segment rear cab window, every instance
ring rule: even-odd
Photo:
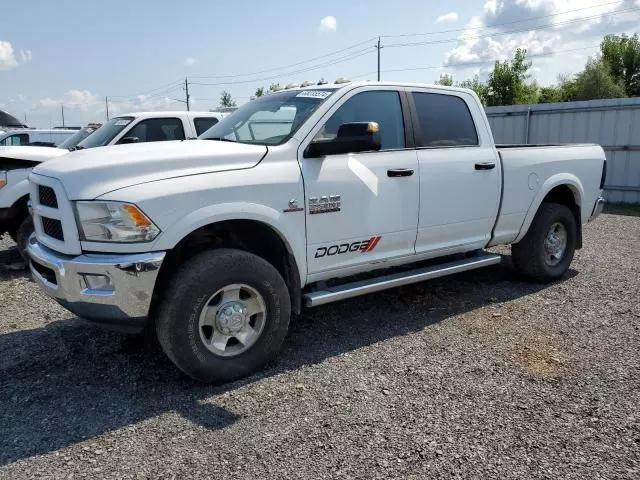
[[[214,117],[198,117],[194,119],[194,124],[197,136],[199,136],[207,130],[213,126],[218,123],[218,119]]]
[[[412,92],[411,94],[415,105],[418,123],[416,127],[416,140],[418,148],[427,148],[473,146],[479,145],[478,135],[472,115],[466,102],[459,96],[447,94],[420,92]]]

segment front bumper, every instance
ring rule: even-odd
[[[589,219],[589,221],[591,221],[598,217],[602,212],[604,207],[605,201],[604,197],[599,197],[596,201],[591,215]]]
[[[108,325],[118,330],[134,332],[139,331],[144,327],[149,311],[155,283],[166,252],[157,252],[138,254],[86,254],[78,256],[69,256],[58,253],[38,243],[37,238],[33,234],[29,240],[28,251],[32,276],[48,295],[52,297],[68,310],[81,317]]]

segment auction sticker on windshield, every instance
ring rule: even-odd
[[[131,119],[121,119],[123,120],[119,120],[114,123],[115,126],[124,126],[128,125],[131,121]]]
[[[333,93],[332,91],[318,90],[307,90],[309,91],[304,91],[297,94],[296,97],[301,98],[315,98],[324,99],[331,95]]]

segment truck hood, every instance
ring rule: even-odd
[[[0,149],[0,159],[11,159],[24,160],[38,163],[46,161],[53,158],[68,154],[69,150],[60,148],[35,146],[2,146]]]
[[[60,180],[71,200],[92,199],[118,189],[144,183],[184,176],[255,167],[267,152],[267,147],[260,145],[254,145],[208,140],[189,140],[187,141],[171,141],[101,147],[71,152],[63,158],[51,161],[38,165],[32,172]]]

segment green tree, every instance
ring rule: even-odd
[[[261,87],[257,88],[254,95],[256,96],[254,97],[260,97],[264,96],[265,92],[265,91],[264,87]]]
[[[554,103],[563,101],[563,90],[559,87],[553,86],[548,87],[541,87],[537,101],[537,103],[541,104],[546,103]]]
[[[278,83],[272,83],[269,87],[269,92],[274,92],[280,89],[280,84]]]
[[[223,107],[234,107],[237,105],[236,101],[232,98],[231,94],[227,91],[223,91],[220,98],[220,106]]]
[[[483,104],[483,105],[487,105],[488,86],[486,82],[481,81],[478,75],[475,75],[473,79],[460,82],[457,83],[456,86],[473,90],[478,96]]]
[[[607,63],[600,58],[590,58],[587,63],[584,70],[576,76],[572,82],[568,82],[564,87],[570,100],[585,100],[615,98],[620,98],[625,96],[625,86],[623,80],[617,80],[611,72]]]
[[[630,36],[624,35],[606,35],[601,43],[600,48],[602,59],[608,67],[616,83],[623,83],[627,96],[640,96],[640,40],[637,34]]]
[[[488,79],[487,105],[491,106],[520,104],[529,103],[536,103],[538,87],[535,82],[527,83],[530,76],[528,72],[532,63],[526,60],[526,50],[518,48],[512,60],[503,62],[497,61]]]
[[[445,74],[441,74],[439,80],[434,83],[436,84],[446,86],[453,86],[454,83],[452,75]]]

